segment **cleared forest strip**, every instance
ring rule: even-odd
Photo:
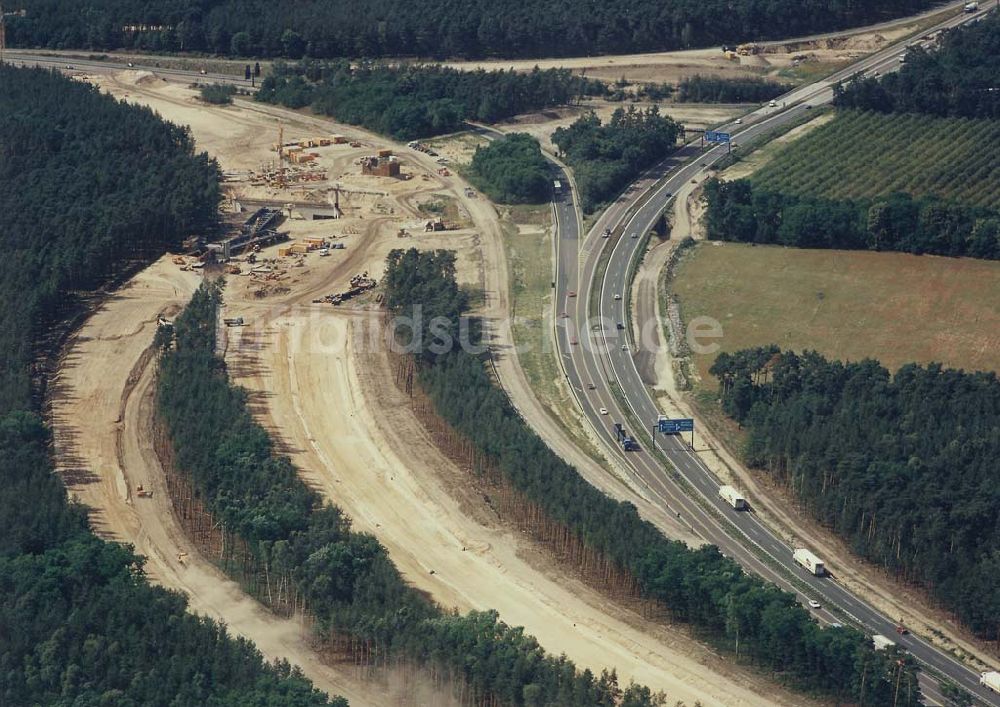
[[[72,497],[88,506],[96,532],[107,539],[130,543],[147,559],[145,570],[152,581],[185,594],[192,610],[225,623],[232,632],[251,639],[269,660],[286,659],[300,667],[319,689],[348,697],[354,705],[395,705],[397,700],[351,675],[349,669],[331,668],[304,640],[299,620],[277,618],[247,596],[198,551],[175,520],[164,477],[153,450],[150,400],[153,365],[139,366],[153,339],[158,313],[179,309],[196,287],[199,277],[179,271],[167,256],[143,271],[106,301],[73,338],[54,383],[51,400],[56,463]],[[133,492],[139,484],[153,492],[151,498],[136,498]]]

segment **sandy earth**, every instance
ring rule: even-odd
[[[466,70],[503,70],[530,71],[536,66],[542,69],[565,68],[592,78],[614,81],[624,78],[633,82],[676,82],[683,78],[698,74],[732,77],[743,76],[777,76],[781,70],[799,66],[807,67],[828,66],[851,60],[878,49],[920,29],[939,8],[916,19],[897,20],[875,27],[789,40],[760,43],[761,53],[751,56],[740,56],[733,60],[726,58],[719,47],[668,52],[545,59],[469,61],[453,61],[445,65]]]
[[[388,185],[380,178],[367,178],[371,186],[391,192],[389,212],[377,212],[375,202],[362,202],[357,215],[337,222],[286,221],[295,236],[323,233],[343,238],[347,248],[324,259],[310,254],[299,268],[289,259],[276,264],[290,292],[259,300],[250,293],[260,285],[243,276],[229,277],[226,314],[242,313],[253,326],[226,332],[225,346],[236,380],[259,392],[254,409],[301,467],[303,476],[383,542],[407,579],[448,607],[498,609],[504,621],[526,627],[550,652],[565,653],[584,668],[616,668],[624,683],[633,678],[688,704],[737,705],[793,704],[802,702],[727,664],[680,631],[644,621],[635,611],[617,605],[554,565],[547,553],[500,524],[476,492],[462,486],[461,471],[441,455],[385,377],[386,358],[371,354],[351,332],[370,316],[370,300],[340,310],[309,302],[316,296],[342,288],[351,274],[367,269],[378,277],[388,249],[403,246],[459,248],[459,280],[485,288],[484,312],[498,341],[510,341],[501,316],[506,310],[506,276],[493,207],[480,198],[460,198],[474,228],[397,239],[399,224],[419,221],[408,208],[423,192],[460,191],[458,180],[419,177],[419,164],[428,172],[436,166],[421,155],[410,162],[414,180]],[[74,496],[93,508],[95,528],[103,536],[132,543],[148,558],[151,579],[189,594],[193,610],[224,620],[234,632],[251,637],[268,657],[287,657],[321,687],[360,704],[390,704],[402,701],[391,689],[358,680],[350,670],[324,664],[298,623],[275,618],[196,553],[171,515],[162,473],[149,445],[153,365],[142,365],[160,313],[170,316],[187,300],[199,278],[165,258],[138,276],[85,324],[67,355],[52,403],[60,467]],[[133,100],[150,103],[167,118],[191,126],[199,146],[212,150],[226,170],[247,169],[268,158],[274,114],[281,115],[293,129],[310,130],[329,123],[265,109],[203,107],[182,89],[124,76],[109,86]],[[154,490],[152,499],[134,497],[139,483]]]
[[[89,319],[70,346],[53,388],[52,417],[57,465],[72,497],[92,508],[92,525],[103,538],[132,543],[138,553],[147,557],[146,571],[153,581],[186,594],[192,611],[224,622],[232,633],[250,638],[269,660],[285,658],[301,667],[320,689],[347,697],[355,704],[396,704],[388,695],[380,699],[378,690],[354,677],[348,668],[334,668],[324,664],[306,642],[306,635],[298,619],[278,619],[243,593],[239,586],[199,555],[175,520],[158,460],[151,450],[150,426],[155,363],[148,354],[160,313],[170,317],[186,303],[201,278],[178,270],[166,257],[139,274]],[[138,498],[134,492],[139,484],[153,491],[152,498]]]
[[[641,617],[616,607],[587,586],[554,568],[543,573],[524,557],[533,553],[532,544],[489,519],[489,513],[473,489],[456,498],[464,474],[441,454],[406,407],[405,398],[394,387],[386,359],[379,353],[370,354],[362,317],[297,310],[270,319],[260,332],[260,344],[243,353],[231,349],[234,369],[248,373],[237,380],[266,397],[265,422],[288,450],[307,481],[351,515],[358,528],[377,535],[406,579],[444,605],[462,610],[496,608],[506,622],[525,626],[549,651],[567,653],[578,665],[596,670],[613,666],[625,682],[632,679],[668,693],[671,700],[700,701],[704,704],[774,704],[773,697],[763,700],[746,693],[737,681],[718,675],[702,663],[715,661],[678,633],[656,627],[636,631]]]

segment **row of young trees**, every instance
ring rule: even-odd
[[[422,253],[412,249],[390,253],[385,281],[385,305],[408,324],[416,317],[435,322],[435,339],[413,352],[418,362],[418,379],[441,417],[495,465],[504,478],[552,520],[565,526],[589,548],[636,578],[642,594],[664,606],[674,620],[688,624],[748,662],[805,690],[865,704],[917,705],[920,700],[914,661],[904,656],[876,652],[863,635],[851,628],[821,629],[791,594],[748,574],[712,546],[691,550],[680,542],[668,540],[640,516],[632,504],[611,499],[586,482],[575,469],[554,454],[516,412],[486,369],[486,362],[467,347],[452,345],[467,331],[466,340],[476,345],[478,327],[461,324],[469,300],[455,283],[453,252]],[[410,323],[400,333],[408,340]]]
[[[767,101],[788,91],[790,86],[761,78],[755,77],[727,78],[712,76],[695,75],[681,80],[677,87],[677,102],[727,103],[742,103]]]
[[[162,0],[154,4],[137,0],[19,0],[29,13],[10,22],[10,39],[20,46],[106,50],[122,48],[297,58],[375,57],[408,55],[426,57],[538,57],[657,51],[804,35],[865,24],[919,11],[930,5],[930,0],[870,0],[866,2],[835,2],[831,0],[756,0],[734,4],[725,0],[624,0],[614,3],[569,4],[555,0],[472,0],[458,4],[444,0],[425,0],[417,4],[400,0],[366,0],[362,9],[346,1],[300,0],[292,4],[259,0]]]
[[[452,682],[471,704],[543,705],[616,707],[623,700],[636,707],[657,704],[660,699],[639,685],[620,690],[613,672],[597,677],[588,671],[578,671],[568,659],[547,654],[531,636],[500,621],[496,612],[474,612],[464,615],[446,612],[405,583],[384,549],[373,536],[352,531],[349,518],[302,482],[288,458],[277,452],[266,431],[251,418],[245,391],[230,385],[224,362],[215,355],[215,332],[222,291],[220,282],[203,284],[173,327],[161,329],[158,407],[171,441],[177,468],[189,478],[198,497],[230,539],[238,539],[246,557],[231,549],[224,566],[244,579],[248,570],[259,577],[259,598],[276,606],[282,594],[315,618],[319,637],[336,645],[351,641],[368,665],[407,660],[430,669],[438,681]],[[438,295],[465,301],[455,287]]]
[[[810,129],[806,134],[783,146],[752,175],[753,187],[790,194],[848,200],[868,199],[902,191],[919,198],[932,197],[969,206],[1000,210],[1000,163],[994,156],[1000,149],[1000,121],[987,119],[941,118],[914,113],[896,114],[839,110],[833,120]]]
[[[873,360],[849,363],[828,360],[813,351],[798,355],[771,347],[720,354],[710,371],[719,379],[724,410],[747,428],[746,460],[790,489],[818,520],[845,538],[858,553],[905,580],[919,583],[979,636],[1000,643],[1000,550],[1000,490],[996,482],[996,461],[1000,456],[1000,383],[994,373],[973,373],[909,363],[893,375]]]
[[[944,117],[1000,119],[1000,88],[997,84],[997,77],[1000,73],[1000,12],[993,11],[980,21],[951,29],[942,36],[939,49],[930,51],[915,47],[907,52],[905,64],[899,70],[880,78],[856,76],[846,84],[835,86],[834,104],[839,107],[891,113],[912,112]]]
[[[918,199],[902,193],[866,200],[835,200],[789,194],[753,185],[747,180],[722,181],[710,178],[705,184],[706,211],[705,220],[708,239],[775,244],[809,248],[861,249],[1000,259],[1000,214],[991,210],[971,207],[928,197]]]
[[[5,256],[0,262],[0,529],[0,705],[61,704],[252,704],[327,705],[328,700],[286,663],[268,666],[251,642],[229,636],[223,626],[188,613],[182,596],[150,585],[143,574],[143,559],[122,545],[102,541],[91,533],[85,509],[70,502],[50,458],[50,432],[40,419],[33,394],[44,371],[36,361],[39,340],[73,299],[68,291],[98,286],[124,267],[152,258],[193,230],[212,227],[218,202],[217,167],[203,154],[195,154],[190,136],[146,110],[120,103],[90,87],[49,72],[0,66],[0,246]]]
[[[465,120],[492,122],[525,112],[572,103],[582,96],[603,94],[607,89],[602,82],[577,76],[564,69],[535,70],[527,73],[508,71],[462,71],[436,65],[404,66],[379,63],[313,62],[278,64],[262,84],[256,100],[298,108],[308,106],[339,121],[363,126],[371,130],[401,139],[408,139],[452,132],[463,128]]]
[[[568,164],[573,167],[581,205],[585,212],[592,212],[615,196],[644,170],[664,158],[675,147],[680,126],[669,117],[661,115],[656,105],[640,111],[631,105],[628,109],[616,109],[605,125],[593,112],[583,115],[568,127],[560,127],[553,133],[552,140]]]
[[[471,181],[493,201],[503,203],[540,203],[548,200],[552,190],[551,172],[547,161],[543,155],[537,139],[525,133],[515,133],[500,138],[483,147],[478,147],[471,162],[468,175]]]

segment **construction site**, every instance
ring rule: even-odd
[[[222,575],[178,515],[163,460],[155,452],[153,339],[159,320],[168,321],[183,307],[204,275],[227,279],[217,345],[234,383],[247,389],[253,413],[311,486],[350,516],[356,529],[376,535],[407,580],[442,605],[459,611],[496,609],[508,624],[523,626],[552,654],[564,653],[584,669],[615,668],[621,681],[635,680],[690,704],[759,706],[809,704],[725,661],[680,629],[645,620],[640,608],[617,603],[553,560],[546,550],[505,523],[458,463],[437,445],[416,404],[398,387],[390,354],[376,345],[383,317],[378,288],[387,254],[395,248],[454,249],[458,283],[482,295],[475,313],[483,319],[492,346],[511,351],[507,266],[497,210],[431,154],[321,119],[244,101],[222,111],[200,103],[190,89],[135,72],[90,78],[113,95],[152,107],[169,120],[190,127],[199,147],[218,159],[225,173],[227,236],[213,243],[192,241],[187,253],[165,257],[139,274],[90,318],[69,348],[53,403],[56,453],[64,468],[92,468],[94,478],[67,482],[72,495],[92,509],[93,526],[105,537],[134,544],[151,579],[186,594],[195,610],[224,621],[232,632],[251,638],[269,659],[289,659],[320,687],[360,705],[448,704],[442,697],[384,675],[374,681],[355,666],[331,663],[312,645],[299,621],[273,616]],[[623,484],[582,454],[573,463],[607,493],[630,500],[664,532],[687,542],[698,542],[638,490]],[[514,399],[530,404],[531,394],[511,355],[497,363]]]

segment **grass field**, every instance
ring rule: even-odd
[[[703,243],[694,248],[679,264],[669,290],[680,297],[682,316],[687,323],[697,316],[710,316],[721,323],[725,335],[717,342],[724,351],[774,343],[785,349],[814,349],[832,358],[849,360],[873,357],[894,372],[902,363],[938,361],[955,368],[1000,371],[1000,262],[888,253],[787,249],[779,247]],[[696,392],[714,393],[717,383],[707,374],[716,354],[693,355],[693,361],[701,380],[695,384]]]
[[[574,400],[562,382],[564,378],[551,332],[553,311],[551,307],[553,266],[552,222],[550,206],[500,206],[505,248],[508,260],[512,306],[514,340],[520,350],[519,360],[532,391],[577,445],[594,460],[602,460],[601,454],[579,426],[571,423],[579,414]]]
[[[755,184],[789,193],[836,198],[862,198],[902,191],[916,196],[933,195],[972,205],[1000,209],[1000,121],[937,118],[917,115],[885,115],[872,113],[844,112],[831,122],[816,129],[785,147],[752,177]]]

